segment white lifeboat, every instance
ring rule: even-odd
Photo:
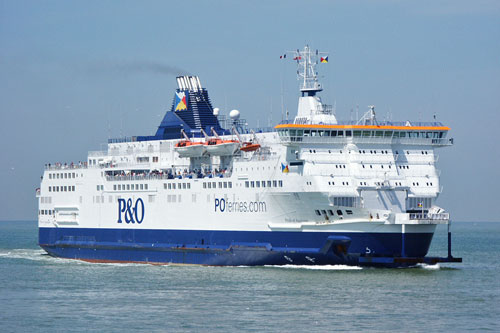
[[[205,147],[203,143],[199,142],[194,142],[187,140],[182,140],[175,145],[174,150],[178,153],[180,157],[201,157],[205,152]]]
[[[205,145],[201,142],[195,142],[191,141],[184,131],[182,129],[181,132],[185,139],[180,141],[175,145],[174,150],[178,153],[180,157],[201,157],[205,152]]]
[[[201,131],[205,134],[206,138],[204,145],[206,149],[207,153],[213,156],[231,156],[237,151],[240,146],[240,141],[236,140],[222,140],[213,128],[211,130],[215,137],[216,138],[209,138],[204,131]]]
[[[210,139],[204,143],[204,147],[205,145],[206,150],[210,155],[217,156],[229,156],[233,155],[240,145],[239,141],[235,140]]]

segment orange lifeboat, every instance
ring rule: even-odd
[[[245,142],[241,148],[240,149],[241,151],[248,152],[254,151],[258,150],[261,146],[260,144],[249,142]]]

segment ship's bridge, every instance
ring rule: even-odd
[[[453,139],[446,138],[447,134],[450,129],[439,122],[385,122],[374,125],[358,125],[353,122],[340,122],[333,125],[317,124],[302,124],[290,123],[280,124],[275,127],[277,129],[281,143],[285,145],[296,145],[313,143],[316,144],[339,144],[346,143],[379,144],[400,144],[419,145],[448,146],[453,145]]]

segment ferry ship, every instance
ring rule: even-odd
[[[97,262],[129,262],[159,264],[237,265],[350,265],[395,267],[429,263],[462,261],[451,255],[451,234],[448,227],[448,257],[426,257],[437,225],[450,223],[450,214],[436,204],[441,190],[436,149],[454,144],[448,133],[450,129],[439,122],[377,121],[374,105],[358,121],[339,121],[332,107],[323,103],[319,95],[322,90],[316,66],[328,60],[327,55],[307,47],[288,53],[297,62],[300,91],[297,114],[292,121],[285,120],[273,128],[249,129],[237,110],[232,110],[227,118],[213,107],[207,91],[197,76],[179,76],[172,105],[153,136],[136,136],[109,140],[106,151],[90,151],[85,162],[47,164],[37,194],[39,202],[39,245],[51,256]]]

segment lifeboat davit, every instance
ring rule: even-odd
[[[201,157],[205,152],[205,146],[203,143],[199,142],[193,142],[189,140],[181,140],[175,145],[174,150],[178,153],[180,157]]]
[[[209,154],[215,156],[229,156],[233,155],[240,145],[239,141],[235,140],[223,140],[218,138],[216,139],[210,139],[206,141],[204,145],[206,149]]]
[[[241,151],[248,152],[254,151],[259,149],[261,146],[260,144],[249,142],[245,142],[241,148],[240,149]]]

